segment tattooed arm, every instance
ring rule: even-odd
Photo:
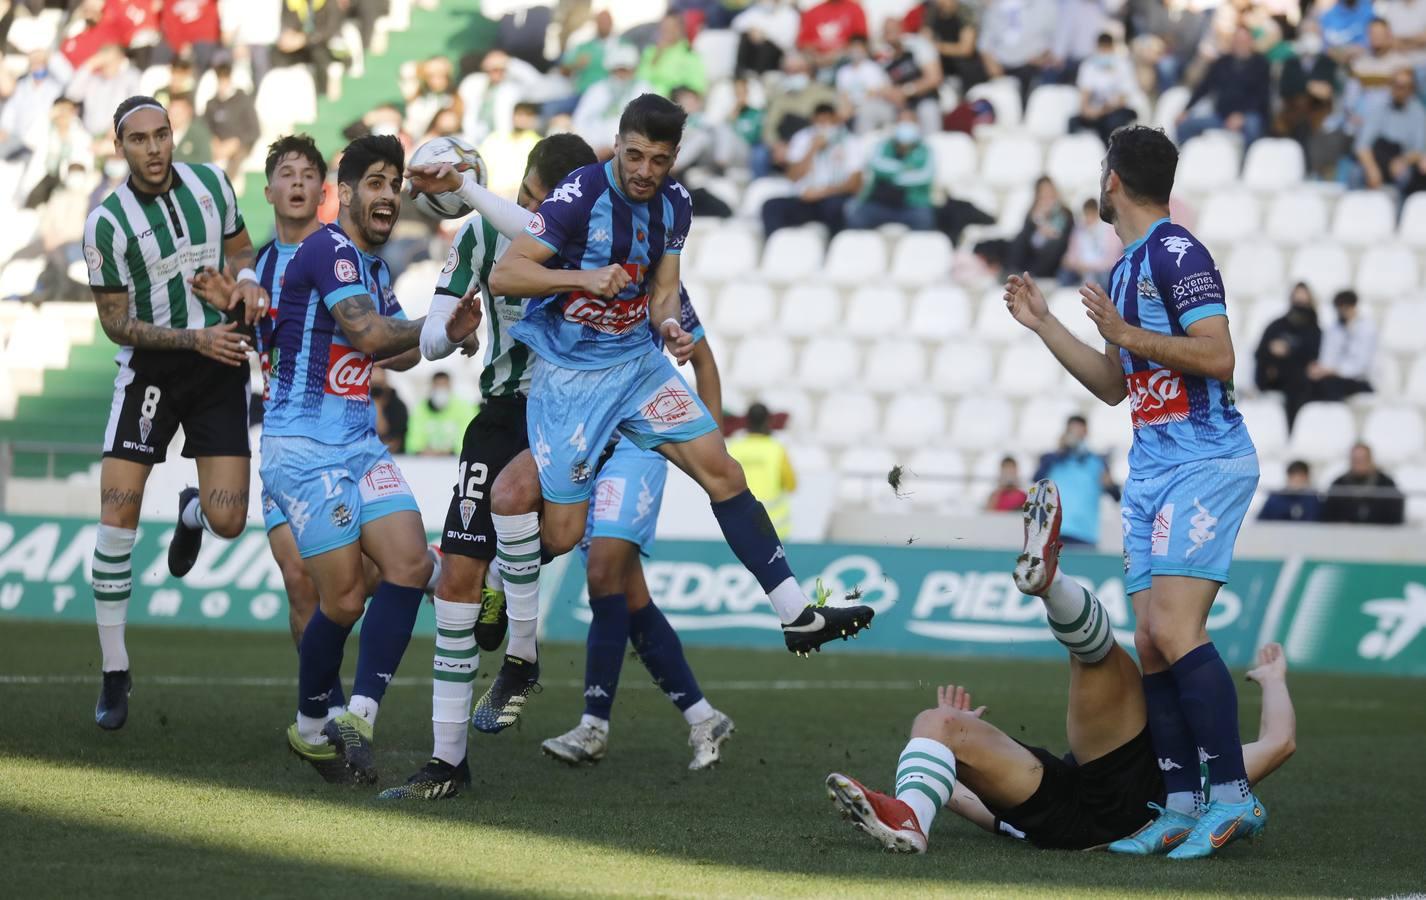
[[[422,360],[422,354],[420,348],[416,347],[396,355],[381,359],[376,363],[378,367],[392,371],[405,371],[412,368]]]
[[[418,345],[424,319],[409,320],[380,315],[372,297],[363,293],[345,299],[331,307],[332,315],[351,345],[362,352],[379,359],[396,356]]]
[[[187,350],[196,352],[225,364],[236,366],[244,365],[249,347],[244,336],[236,331],[236,323],[231,323],[200,329],[182,329],[155,325],[138,320],[130,314],[128,293],[94,289],[93,293],[102,327],[107,336],[117,344],[138,349],[163,350]]]
[[[254,273],[248,278],[240,277],[243,272],[252,273],[256,262],[256,253],[248,234],[245,229],[224,240],[224,251],[232,277],[238,280],[228,299],[228,309],[234,308],[240,303],[244,305],[244,322],[250,326],[265,313],[270,302],[266,292],[257,281]]]

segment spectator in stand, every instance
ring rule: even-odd
[[[530,64],[499,49],[492,49],[481,58],[479,74],[468,77],[461,83],[458,93],[463,111],[462,134],[477,145],[492,133],[510,130],[515,105],[528,99],[535,85],[543,77]]]
[[[1047,176],[1041,176],[1036,182],[1034,199],[1021,231],[1011,242],[1006,252],[1006,264],[1008,271],[1014,273],[1029,272],[1032,277],[1056,278],[1067,250],[1074,223],[1072,215],[1064,205],[1052,180]]]
[[[1354,120],[1348,131],[1354,133],[1361,120],[1375,103],[1382,102],[1389,96],[1392,80],[1397,72],[1412,67],[1409,58],[1397,50],[1395,37],[1389,25],[1382,19],[1373,19],[1368,27],[1368,51],[1355,55],[1348,65],[1349,80],[1343,94],[1343,103]]]
[[[1179,144],[1185,143],[1206,130],[1220,128],[1241,134],[1245,144],[1250,144],[1263,134],[1268,122],[1270,103],[1270,70],[1267,58],[1255,50],[1252,33],[1246,28],[1240,28],[1234,33],[1230,53],[1215,59],[1190,96],[1187,109],[1179,116],[1177,132]],[[1212,111],[1190,116],[1191,110],[1203,99],[1211,100]]]
[[[963,9],[960,0],[928,0],[921,5],[922,15],[920,29],[923,36],[932,43],[939,56],[942,71],[945,77],[958,79],[961,94],[985,79],[985,70],[977,48],[977,32],[973,17]]]
[[[39,211],[38,234],[45,265],[36,287],[36,295],[52,300],[85,302],[89,299],[87,285],[75,281],[67,275],[71,264],[81,258],[80,246],[83,236],[83,221],[89,209],[88,194],[96,181],[90,138],[79,122],[76,103],[61,96],[53,102],[48,129],[26,167],[39,176],[42,187],[31,194]]]
[[[376,428],[379,439],[393,455],[405,454],[409,420],[408,409],[396,391],[389,385],[385,369],[374,365],[370,371],[370,394],[376,413]],[[335,190],[328,193],[336,194]]]
[[[800,15],[791,0],[755,0],[733,19],[730,27],[740,35],[736,61],[736,72],[763,74],[781,68],[783,55],[795,48],[800,27]]]
[[[162,4],[159,21],[166,49],[170,58],[191,57],[197,74],[201,75],[209,68],[214,53],[220,46],[222,41],[218,0],[168,0]]]
[[[1067,286],[1092,282],[1105,286],[1109,285],[1109,274],[1122,255],[1123,247],[1114,228],[1100,218],[1098,200],[1091,198],[1086,200],[1082,208],[1082,217],[1072,231],[1060,274],[1060,283]]]
[[[43,49],[28,53],[28,72],[16,81],[12,92],[0,110],[0,160],[16,159],[27,154],[26,137],[51,114],[55,101],[61,96],[62,86],[49,65],[49,53]]]
[[[701,95],[706,93],[708,85],[703,59],[692,49],[685,32],[681,15],[667,15],[659,23],[656,42],[645,49],[638,66],[636,77],[651,87],[655,93],[668,97],[676,87],[686,87]]]
[[[574,91],[570,97],[546,105],[544,112],[548,117],[561,112],[573,112],[580,96],[592,86],[607,77],[605,54],[618,42],[613,35],[614,23],[611,13],[606,9],[601,9],[593,16],[596,32],[594,37],[580,44],[568,48],[560,59],[559,67],[561,72],[571,80]]]
[[[843,227],[845,207],[849,198],[859,190],[861,183],[862,156],[859,141],[844,126],[834,105],[827,103],[815,108],[812,124],[795,135],[789,145],[787,176],[793,181],[796,193],[792,196],[771,198],[763,205],[762,214],[765,235],[770,235],[780,228],[817,222],[824,223],[833,235]]]
[[[1027,104],[1031,89],[1040,80],[1045,69],[1054,63],[1052,50],[1056,26],[1056,0],[990,0],[982,15],[978,44],[985,70],[989,78],[1012,77],[1019,83],[1022,104]]]
[[[703,114],[703,98],[691,89],[680,87],[673,90],[671,99],[683,109],[687,116],[678,154],[671,172],[685,188],[691,199],[693,215],[726,218],[733,216],[733,209],[722,199],[700,183],[709,171],[720,171],[722,166],[719,160],[725,141],[732,137],[729,125],[711,123]]]
[[[446,109],[454,109],[459,116],[462,112],[461,100],[454,90],[454,73],[451,61],[446,56],[434,56],[414,65],[411,78],[404,78],[405,110],[403,130],[412,135],[422,134],[429,129],[437,113]]]
[[[1359,313],[1357,294],[1349,289],[1338,293],[1332,301],[1338,319],[1324,330],[1320,356],[1317,361],[1309,365],[1307,373],[1312,383],[1312,399],[1319,401],[1339,401],[1357,393],[1373,391],[1369,379],[1374,365],[1377,340],[1376,327]]]
[[[93,168],[92,137],[78,120],[78,102],[68,97],[60,97],[53,102],[47,119],[32,123],[25,142],[32,150],[21,176],[18,198],[26,209],[39,209],[47,203],[55,191]]]
[[[870,55],[867,38],[854,36],[848,44],[846,60],[836,69],[835,86],[842,99],[853,111],[854,130],[859,134],[888,125],[895,115],[894,107],[889,107],[882,98],[885,90],[891,83],[885,70]]]
[[[1085,445],[1087,437],[1087,421],[1082,415],[1073,415],[1068,418],[1058,449],[1041,456],[1032,480],[1050,479],[1056,482],[1064,509],[1060,533],[1061,541],[1068,545],[1093,545],[1098,543],[1100,531],[1100,494],[1107,494],[1117,503],[1120,498],[1120,489],[1115,482],[1104,458],[1091,452]]]
[[[430,126],[414,143],[418,146],[430,140],[441,137],[461,137],[461,117],[454,108],[446,108],[438,111],[431,121]]]
[[[260,127],[253,98],[248,92],[238,89],[234,82],[231,61],[221,56],[215,59],[213,69],[216,81],[216,93],[209,100],[204,112],[204,120],[212,136],[211,156],[213,161],[223,167],[232,182],[238,180],[242,165],[250,153],[260,131]]]
[[[201,164],[212,161],[212,136],[203,120],[196,116],[192,94],[177,93],[170,97],[167,109],[173,136],[173,161],[193,164]]]
[[[361,46],[366,52],[371,53],[375,39],[375,25],[378,20],[389,13],[391,5],[390,0],[347,0],[348,18],[356,24]],[[429,3],[426,8],[434,8]]]
[[[87,131],[96,138],[106,135],[111,131],[113,110],[124,100],[139,93],[140,73],[129,61],[122,47],[110,43],[88,58],[76,71],[66,91],[66,96],[83,105],[82,121]]]
[[[900,223],[913,230],[933,230],[936,223],[931,193],[934,180],[934,161],[913,112],[904,109],[892,135],[874,150],[866,166],[860,194],[848,206],[845,214],[847,227],[857,229],[873,229],[885,224]]]
[[[170,63],[169,83],[155,92],[154,97],[166,106],[172,96],[180,94],[195,95],[197,84],[197,77],[191,56],[179,56]]]
[[[864,11],[856,0],[824,0],[803,12],[797,40],[797,48],[810,56],[818,70],[835,66],[841,59],[852,37],[859,36],[866,38],[869,34]]]
[[[490,190],[506,198],[514,198],[517,194],[526,166],[527,157],[540,138],[538,130],[540,107],[531,103],[520,103],[515,106],[510,131],[490,134],[477,148],[487,164]]]
[[[811,66],[807,58],[799,53],[785,54],[781,76],[770,90],[763,123],[763,142],[769,149],[773,164],[779,167],[787,165],[788,142],[811,123],[815,108],[824,105],[836,105],[838,101],[836,91],[828,85],[811,79]]]
[[[1104,8],[1106,0],[1058,0],[1058,7],[1055,14],[1055,31],[1052,48],[1054,80],[1060,83],[1075,83],[1080,64],[1096,52],[1099,39],[1104,31],[1107,20]]]
[[[984,508],[986,512],[1020,512],[1027,500],[1027,495],[1022,487],[1016,458],[1010,456],[1006,456],[1001,460],[997,484],[987,499]]]
[[[1267,326],[1255,351],[1255,383],[1261,391],[1281,391],[1284,395],[1286,419],[1290,431],[1300,409],[1311,397],[1311,382],[1308,377],[1308,370],[1318,358],[1322,342],[1322,332],[1319,326],[1314,297],[1307,283],[1298,282],[1291,291],[1289,311]]]
[[[797,478],[789,456],[780,441],[771,435],[770,410],[763,403],[754,403],[749,407],[746,418],[746,434],[729,441],[727,451],[742,467],[747,479],[749,489],[764,505],[779,537],[786,539],[790,532],[791,519],[790,496],[797,489]]]
[[[1346,62],[1363,53],[1368,46],[1368,36],[1369,26],[1374,16],[1372,0],[1337,0],[1334,4],[1324,9],[1319,18],[1325,46],[1337,61]]]
[[[751,101],[750,78],[740,77],[733,82],[735,106],[729,122],[723,131],[725,135],[719,149],[719,164],[722,168],[741,167],[751,168],[755,176],[766,176],[772,171],[770,149],[762,142],[764,115],[764,110]]]
[[[1282,63],[1278,83],[1281,102],[1276,124],[1276,132],[1299,141],[1307,155],[1308,165],[1312,172],[1323,173],[1336,161],[1322,156],[1319,139],[1326,121],[1332,112],[1338,90],[1338,65],[1325,51],[1319,23],[1310,18],[1303,21],[1293,47],[1294,53]]]
[[[1360,442],[1351,448],[1349,470],[1331,483],[1323,509],[1322,520],[1326,522],[1383,525],[1401,525],[1405,519],[1405,499],[1392,478],[1376,467],[1370,447]]]
[[[1321,520],[1323,515],[1323,499],[1312,485],[1309,465],[1301,460],[1295,460],[1288,464],[1285,488],[1269,494],[1258,516],[1259,521],[1305,522],[1316,522]]]
[[[281,31],[283,4],[272,0],[257,2],[250,0],[219,0],[220,21],[223,27],[223,44],[231,50],[230,65],[234,61],[246,61],[250,69],[251,81],[248,87],[258,86],[272,65],[272,55]],[[257,135],[256,130],[248,136],[254,140]]]
[[[81,0],[74,9],[64,29],[64,36],[59,49],[72,68],[80,69],[96,54],[106,47],[113,45],[123,47],[131,44],[135,36],[135,27],[123,14],[122,4],[106,4],[105,0]]]
[[[281,18],[281,30],[275,47],[274,64],[280,66],[304,64],[310,66],[317,94],[323,96],[328,94],[328,67],[335,59],[329,44],[337,35],[342,25],[344,14],[339,0],[284,0]]]
[[[470,402],[454,394],[449,373],[437,371],[432,377],[427,399],[410,409],[406,441],[407,453],[431,456],[440,455],[453,455],[459,450],[464,431],[478,409]]]
[[[1080,64],[1076,81],[1081,97],[1080,113],[1069,120],[1069,131],[1074,132],[1092,130],[1107,145],[1110,135],[1114,130],[1135,120],[1138,114],[1129,104],[1132,96],[1136,93],[1136,80],[1131,63],[1126,55],[1116,52],[1113,36],[1106,33],[1099,36],[1095,52]]]
[[[1397,50],[1407,55],[1413,66],[1418,68],[1426,63],[1426,0],[1374,0],[1373,13],[1388,23],[1394,36]]]
[[[918,33],[905,33],[900,19],[892,17],[886,20],[883,30],[885,46],[882,62],[891,84],[882,93],[892,109],[909,108],[914,112],[923,132],[928,134],[942,131],[942,116],[939,97],[939,88],[944,79],[939,56],[931,42]]]
[[[603,160],[612,155],[612,144],[623,109],[634,98],[651,91],[651,86],[636,77],[635,72],[638,62],[638,52],[631,46],[622,44],[609,50],[604,56],[609,75],[584,92],[573,114],[574,130],[590,144]]]
[[[1132,54],[1138,69],[1139,84],[1144,91],[1156,93],[1178,84],[1195,55],[1209,23],[1209,17],[1195,0],[1130,0],[1130,13],[1128,19],[1131,34],[1135,35],[1131,44]]]
[[[1388,102],[1371,104],[1365,113],[1354,144],[1356,159],[1362,170],[1367,188],[1378,189],[1389,183],[1406,195],[1426,187],[1426,108],[1416,95],[1415,78],[1410,70],[1402,69],[1393,76]]]

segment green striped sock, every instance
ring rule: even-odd
[[[92,584],[101,650],[103,671],[122,671],[130,668],[124,636],[128,605],[132,586],[132,572],[131,555],[136,536],[135,530],[102,525],[98,527],[92,565]]]
[[[1105,608],[1090,591],[1071,578],[1058,571],[1043,599],[1047,609],[1048,621],[1055,638],[1077,659],[1088,664],[1097,663],[1106,657],[1114,645],[1113,631]]]
[[[539,518],[537,512],[510,516],[491,515],[497,536],[497,556],[495,562],[503,582],[510,627],[506,653],[531,662],[537,661],[536,635],[539,612],[539,574],[541,563],[541,548]]]
[[[479,604],[450,602],[437,597],[434,602],[437,628],[433,669],[433,694],[432,715],[434,742],[433,755],[455,766],[465,757],[468,722],[473,700],[473,683],[478,670],[479,657],[474,635],[474,628],[480,608]]]
[[[903,751],[898,762],[895,785],[895,797],[910,806],[917,818],[917,824],[923,832],[928,834],[935,815],[951,799],[956,781],[956,760],[951,750],[934,739],[913,737]]]

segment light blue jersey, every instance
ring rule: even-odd
[[[270,301],[267,315],[257,323],[255,331],[256,348],[262,375],[264,401],[268,398],[270,389],[272,337],[276,323],[285,271],[299,245],[282,243],[274,240],[264,245],[257,253],[255,267],[261,285],[268,294]],[[262,509],[265,530],[270,532],[275,527],[286,524],[286,518],[265,488],[261,491]]]

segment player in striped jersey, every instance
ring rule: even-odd
[[[153,465],[164,461],[170,440],[181,425],[185,434],[183,456],[196,459],[199,485],[179,493],[179,520],[169,551],[169,569],[176,578],[185,575],[196,559],[203,530],[228,539],[241,533],[248,508],[250,450],[248,440],[248,327],[264,314],[268,299],[253,270],[254,252],[228,179],[218,166],[173,163],[173,135],[165,109],[154,98],[139,96],[121,102],[114,114],[115,150],[128,164],[131,176],[93,209],[86,222],[83,250],[102,328],[120,348],[116,358],[119,369],[102,452],[100,521],[93,562],[93,584],[102,655],[103,687],[94,713],[100,727],[110,730],[124,726],[132,677],[123,633],[132,584],[131,554],[146,482]],[[190,281],[206,269],[227,270],[235,281],[227,295],[199,298]]]

